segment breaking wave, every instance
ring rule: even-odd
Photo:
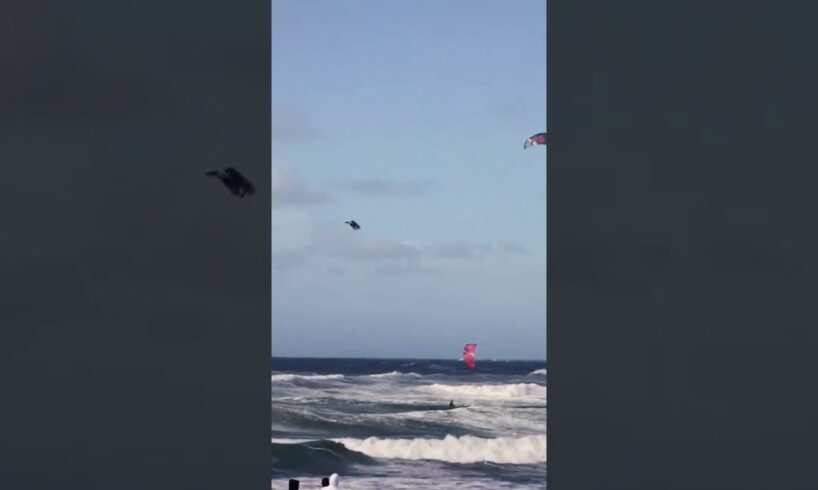
[[[341,443],[327,440],[318,440],[293,443],[272,443],[272,451],[273,475],[309,474],[322,475],[327,475],[334,472],[350,473],[353,465],[371,465],[377,463],[372,458],[362,453],[344,447]]]
[[[546,369],[538,369],[530,373],[528,374],[530,375],[541,375],[545,376],[547,374]]]
[[[285,374],[271,374],[271,382],[284,381],[290,381],[298,379],[301,380],[313,380],[317,381],[319,380],[342,379],[345,377],[341,374],[317,375],[307,375]]]
[[[376,374],[369,375],[369,377],[374,378],[388,378],[405,376],[410,377],[421,377],[421,375],[417,373],[412,372],[404,373],[396,371],[392,371],[392,372]]]
[[[546,397],[547,387],[532,383],[518,383],[516,384],[482,385],[454,385],[434,384],[424,387],[428,390],[442,394],[462,397],[481,398],[509,398],[532,397]]]
[[[537,435],[513,438],[503,437],[489,439],[466,435],[459,437],[449,435],[442,439],[417,438],[413,439],[387,439],[371,437],[364,439],[335,439],[346,448],[374,458],[418,460],[433,460],[463,464],[486,462],[500,464],[534,464],[546,462],[546,435]]]

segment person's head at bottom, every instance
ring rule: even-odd
[[[298,490],[300,485],[300,484],[299,480],[294,479],[290,479],[289,482],[289,490]]]
[[[321,488],[329,486],[329,478],[327,477],[323,477],[321,481]]]

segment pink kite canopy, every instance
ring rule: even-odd
[[[475,353],[477,345],[476,343],[469,343],[464,346],[463,357],[464,362],[469,369],[474,370],[475,368]]]

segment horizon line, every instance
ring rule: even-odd
[[[271,359],[367,359],[390,360],[424,360],[447,361],[461,361],[462,359],[445,358],[435,357],[375,357],[353,356],[335,356],[331,357],[311,356],[295,356],[273,355],[272,354]],[[546,362],[548,358],[540,359],[515,359],[511,358],[505,359],[496,359],[482,358],[481,361],[514,361],[537,362]]]

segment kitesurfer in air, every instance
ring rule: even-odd
[[[353,230],[358,230],[361,228],[359,224],[354,220],[349,220],[351,221],[345,221],[345,223],[349,225]]]

